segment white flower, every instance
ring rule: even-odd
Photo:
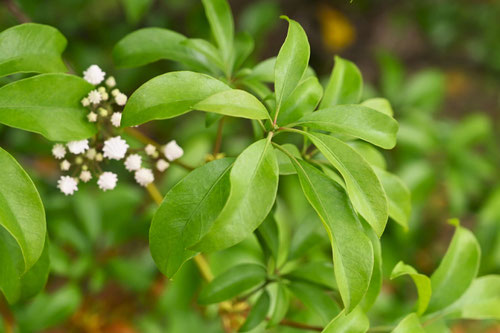
[[[90,105],[90,102],[88,98],[86,97],[82,99],[81,102],[84,107],[86,107]]]
[[[129,171],[135,171],[141,168],[142,159],[140,155],[136,154],[130,154],[126,159],[124,165],[125,163],[125,168]]]
[[[100,67],[96,65],[91,65],[87,70],[83,72],[84,78],[86,81],[94,85],[100,84],[104,79],[106,73],[102,71]]]
[[[147,146],[146,144],[145,151],[148,156],[153,156],[156,152],[156,147],[154,145],[150,144],[148,144]]]
[[[87,98],[88,98],[89,102],[95,105],[99,104],[100,103],[102,99],[102,95],[97,90],[93,90],[91,91],[90,91]]]
[[[86,156],[89,160],[93,160],[96,156],[97,153],[95,148],[91,148],[87,151]]]
[[[118,160],[123,159],[125,155],[129,146],[120,136],[116,136],[105,141],[104,144],[103,151],[103,155],[105,158]]]
[[[119,89],[114,89],[111,91],[111,95],[114,97],[116,97],[119,93],[120,95],[120,93]]]
[[[70,152],[77,155],[85,152],[89,147],[88,140],[86,139],[82,140],[76,141],[71,141],[67,143],[67,146]]]
[[[115,78],[112,76],[110,76],[105,82],[105,83],[109,88],[113,88],[116,84]]]
[[[151,169],[143,168],[141,168],[135,172],[134,179],[135,177],[136,182],[142,186],[146,186],[154,181],[154,177],[153,173]]]
[[[172,161],[182,157],[184,152],[182,148],[177,144],[175,140],[172,140],[165,145],[163,149],[163,152],[166,158],[170,161]]]
[[[98,180],[97,183],[100,189],[104,191],[113,189],[116,187],[117,181],[118,179],[116,174],[111,172],[105,172],[100,175]]]
[[[115,97],[115,100],[118,105],[121,106],[125,105],[127,101],[127,97],[126,95],[122,93],[118,93]]]
[[[69,161],[65,160],[64,160],[60,163],[60,167],[62,171],[68,171],[71,166],[71,163]]]
[[[55,144],[52,149],[52,153],[56,159],[63,159],[66,154],[66,150],[63,144]]]
[[[97,120],[97,114],[93,112],[90,112],[87,116],[88,121],[91,122],[96,122]]]
[[[77,181],[73,178],[69,176],[61,176],[57,183],[57,187],[61,190],[60,191],[66,195],[72,195],[74,192],[78,190],[77,183]]]
[[[87,170],[81,172],[79,178],[85,183],[89,181],[89,180],[93,178],[92,177],[91,172]]]
[[[170,165],[168,162],[163,159],[159,159],[156,164],[156,168],[161,172],[165,171]]]
[[[111,121],[112,125],[116,127],[120,127],[122,115],[122,113],[118,112],[114,112],[111,117]]]

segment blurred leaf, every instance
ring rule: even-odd
[[[146,292],[151,286],[155,276],[156,270],[149,256],[148,252],[137,257],[127,258],[116,257],[109,261],[106,268],[110,273],[111,277],[115,279],[128,289],[137,292]]]
[[[161,272],[170,278],[174,275],[184,262],[195,255],[195,251],[185,249],[194,244],[206,234],[224,206],[229,193],[229,172],[233,163],[233,159],[225,158],[208,163],[201,167],[194,170],[179,182],[168,192],[153,219],[150,230],[150,245],[151,253]]]
[[[272,285],[275,289],[272,305],[271,304],[272,311],[271,316],[268,322],[267,327],[272,327],[278,325],[287,313],[290,305],[290,292],[285,284],[279,283]]]
[[[97,201],[94,195],[90,195],[88,191],[78,191],[72,199],[75,212],[76,212],[80,222],[81,222],[84,230],[91,241],[94,242],[96,241],[101,232],[102,218],[98,200]]]
[[[250,55],[254,49],[254,39],[249,33],[245,32],[240,32],[236,34],[235,41],[235,59],[233,67],[235,71],[240,68],[240,67]]]
[[[234,35],[234,24],[231,9],[227,1],[225,0],[202,0],[206,15],[209,22],[213,37],[216,41],[225,63],[228,68],[231,64],[233,55]]]
[[[315,311],[322,319],[324,324],[328,323],[335,314],[340,311],[338,306],[331,297],[326,294],[324,290],[314,285],[302,282],[292,282],[288,287],[291,292],[298,298],[309,308]]]
[[[321,99],[323,93],[323,89],[317,78],[315,76],[302,80],[284,103],[278,117],[277,123],[280,125],[286,125],[300,119],[301,117],[314,111],[316,107]]]
[[[402,93],[404,97],[404,103],[413,108],[420,109],[426,111],[436,111],[440,106],[444,97],[445,89],[445,79],[443,74],[437,70],[424,70],[411,77],[406,85],[404,90]]]
[[[249,236],[263,221],[271,209],[275,201],[278,185],[279,176],[278,163],[269,139],[262,139],[252,144],[241,153],[236,160],[230,172],[230,181],[231,185],[230,194],[224,207],[207,234],[197,243],[191,249],[202,252],[212,252],[232,246]]]
[[[232,298],[242,294],[264,284],[266,279],[266,271],[263,266],[255,264],[240,264],[233,267],[216,277],[216,278],[203,288],[198,299],[200,304],[209,304],[221,302]]]
[[[420,322],[419,318],[416,313],[411,313],[402,320],[399,323],[392,331],[392,333],[425,333],[425,331]]]
[[[255,1],[248,4],[239,18],[240,27],[242,31],[245,31],[252,35],[256,40],[260,40],[267,31],[268,33],[276,23],[276,19],[279,15],[279,5],[275,2],[263,0],[264,1]]]
[[[66,72],[67,70],[61,56],[67,44],[66,38],[56,29],[46,25],[31,23],[26,23],[9,28],[0,33],[0,48],[2,51],[0,54],[0,77],[16,73],[23,72],[49,73],[52,72]]]
[[[276,261],[278,258],[278,253],[280,246],[279,231],[277,223],[273,215],[273,211],[266,217],[266,218],[256,231],[256,235],[264,250],[267,251]]]
[[[409,275],[412,279],[416,286],[418,294],[418,299],[417,314],[420,315],[424,313],[429,303],[432,293],[431,283],[430,279],[426,275],[418,273],[412,266],[404,264],[401,260],[394,268],[390,276],[391,280],[404,275]]]
[[[318,108],[323,109],[341,104],[353,104],[358,103],[361,97],[363,85],[363,82],[361,74],[355,64],[338,56],[335,56],[335,64],[327,86],[324,93],[323,98]]]
[[[264,290],[256,302],[252,307],[243,325],[239,330],[239,332],[245,332],[250,331],[262,322],[264,321],[269,310],[270,302],[270,297],[268,291]]]
[[[381,69],[381,85],[382,91],[384,96],[387,96],[392,103],[398,103],[401,99],[401,89],[404,85],[403,82],[405,75],[403,64],[393,55],[388,52],[382,51],[377,54],[377,58],[379,65]]]
[[[172,72],[158,76],[145,83],[134,92],[127,103],[123,112],[122,127],[132,126],[144,123],[148,121],[159,119],[166,119],[178,116],[194,109],[194,105],[208,97],[219,92],[230,89],[227,85],[207,75],[185,71]]]
[[[335,280],[334,267],[332,262],[324,261],[312,261],[300,265],[288,274],[287,273],[286,277],[293,280],[299,280],[306,281],[331,289],[338,289]]]
[[[54,141],[68,141],[88,138],[95,134],[96,130],[95,125],[87,121],[85,114],[86,109],[82,106],[80,102],[94,86],[80,78],[72,75],[62,74],[43,74],[37,76],[17,81],[0,88],[0,122],[6,125],[41,134],[48,139]]]
[[[324,328],[323,333],[363,333],[368,331],[369,327],[369,321],[367,317],[362,310],[360,306],[358,306],[349,313],[347,315],[345,310],[338,315]]]
[[[383,98],[372,98],[362,102],[361,105],[368,107],[388,115],[392,117],[394,114],[392,107],[390,103],[387,99]]]
[[[121,0],[124,8],[127,19],[127,21],[133,24],[137,24],[144,16],[147,12],[151,6],[154,0]]]

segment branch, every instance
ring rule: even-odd
[[[219,121],[218,126],[216,139],[214,147],[213,153],[214,159],[219,154],[222,141],[222,133],[225,117],[223,116]]]
[[[5,331],[7,333],[12,333],[14,332],[15,320],[13,315],[3,295],[0,295],[0,313],[3,318],[4,325]]]
[[[314,326],[302,323],[301,323],[286,319],[284,319],[278,324],[282,326],[287,326],[296,328],[301,329],[316,331],[320,331],[319,332],[323,331],[323,328],[319,326]]]
[[[15,2],[14,0],[4,0],[6,6],[9,12],[16,18],[19,23],[26,23],[31,22],[31,20],[21,9]]]

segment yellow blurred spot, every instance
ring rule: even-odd
[[[342,13],[326,5],[321,5],[318,10],[318,16],[321,28],[323,42],[328,49],[334,52],[338,52],[352,45],[355,40],[356,36],[355,28],[348,18]]]
[[[458,70],[451,70],[446,73],[446,89],[448,96],[455,97],[463,95],[468,90],[469,86],[469,80],[466,75],[463,71],[456,69]]]

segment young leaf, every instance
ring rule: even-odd
[[[279,231],[277,223],[273,215],[273,211],[266,217],[266,218],[256,231],[256,235],[265,253],[269,254],[277,260],[280,245],[279,240]]]
[[[302,282],[292,282],[288,287],[291,292],[305,305],[309,308],[316,312],[321,318],[325,324],[329,322],[340,310],[338,306],[332,298],[326,294],[324,290],[314,285]]]
[[[312,76],[300,82],[296,89],[291,94],[288,99],[284,102],[278,117],[277,123],[280,125],[285,125],[293,122],[299,119],[303,116],[312,112],[318,104],[322,96],[323,88],[316,77]]]
[[[391,280],[404,275],[409,275],[413,280],[416,286],[418,294],[418,299],[417,314],[421,315],[425,312],[432,294],[431,281],[426,275],[418,273],[412,266],[404,264],[401,260],[394,268],[390,276]]]
[[[0,228],[3,228],[15,242],[21,253],[22,259],[22,267],[19,267],[20,274],[26,272],[37,262],[41,255],[44,248],[46,233],[46,224],[44,208],[40,197],[32,181],[28,175],[11,155],[4,150],[0,148],[0,163],[2,171],[0,174]]]
[[[204,74],[186,71],[180,71],[178,72],[172,72],[158,76],[150,80],[137,89],[132,95],[127,103],[123,112],[122,125],[124,127],[142,124],[148,121],[158,119],[166,119],[178,116],[194,109],[194,105],[212,95],[230,89],[227,85],[216,79]]]
[[[274,82],[274,71],[276,63],[276,57],[271,57],[259,63],[253,68],[251,73],[249,74],[249,78],[268,83],[270,83]]]
[[[270,297],[268,292],[265,289],[251,309],[244,324],[239,330],[239,332],[245,332],[250,331],[260,324],[260,323],[264,321],[269,310],[270,304]]]
[[[383,113],[391,117],[393,117],[394,113],[392,107],[390,103],[387,99],[383,98],[371,98],[373,99],[369,99],[362,102],[361,105],[368,107]]]
[[[254,96],[245,91],[237,89],[231,89],[214,94],[203,100],[195,104],[192,108],[197,110],[217,113],[236,117],[240,117],[250,119],[270,119],[269,113],[264,105]]]
[[[275,69],[275,86],[277,109],[279,110],[281,105],[290,95],[295,89],[304,75],[308,65],[310,53],[310,48],[306,34],[300,24],[284,16],[282,18],[287,19],[289,23],[289,27],[286,39],[280,50],[276,60]]]
[[[233,70],[238,70],[245,61],[254,49],[254,40],[251,35],[245,32],[241,32],[236,34],[235,43],[235,58],[233,68]]]
[[[456,226],[456,230],[450,245],[444,257],[436,271],[431,275],[431,282],[433,293],[426,313],[432,313],[442,309],[451,304],[461,296],[467,289],[476,276],[478,271],[480,259],[480,248],[478,243],[472,232],[458,225],[458,221],[452,221]]]
[[[359,105],[338,105],[338,106],[322,109],[306,115],[297,121],[296,125],[299,125],[331,132],[338,134],[342,134],[361,139],[386,149],[390,149],[394,147],[396,143],[396,136],[398,129],[398,123],[391,117],[385,114],[370,108]]]
[[[190,48],[202,54],[211,62],[215,65],[221,70],[224,71],[225,67],[220,57],[219,52],[215,46],[211,43],[203,39],[186,39],[183,43]]]
[[[314,283],[320,286],[325,287],[331,289],[337,289],[337,286],[335,280],[334,268],[332,262],[322,261],[315,261],[302,264],[285,276],[292,280],[302,281],[306,281],[310,283]]]
[[[222,209],[229,194],[229,171],[233,163],[233,159],[226,158],[214,161],[194,170],[179,182],[168,192],[153,218],[149,234],[151,254],[161,272],[168,277],[172,277],[186,260],[194,256],[196,252],[185,249],[195,243],[205,235]]]
[[[274,204],[278,187],[279,173],[277,160],[269,139],[261,139],[250,146],[241,153],[236,160],[230,172],[230,181],[231,187],[229,196],[223,209],[208,232],[192,249],[201,252],[210,252],[220,250],[234,245],[249,236],[264,220]]]
[[[370,165],[353,149],[343,142],[333,137],[318,133],[305,133],[328,160],[341,174],[346,184],[347,191],[355,209],[361,214],[374,229],[377,235],[381,236],[386,225],[388,216],[387,199],[381,184]]]
[[[53,141],[68,141],[85,139],[95,134],[97,128],[86,120],[85,113],[86,109],[82,107],[80,102],[94,86],[79,77],[65,74],[43,74],[11,83],[0,88],[0,123],[40,134]]]
[[[420,322],[419,318],[416,313],[412,313],[408,315],[404,318],[404,319],[400,321],[398,325],[392,331],[392,333],[424,333],[426,332],[422,326]]]
[[[408,229],[408,223],[411,213],[411,193],[407,187],[399,177],[378,167],[373,166],[373,170],[381,182],[387,196],[388,202],[388,210],[389,216],[406,230]]]
[[[301,160],[294,160],[301,185],[305,195],[322,220],[331,242],[336,281],[347,313],[351,312],[362,299],[368,288],[373,269],[373,250],[370,241],[364,233],[361,224],[352,208],[345,192],[339,185],[308,163]]]
[[[0,77],[21,72],[34,72],[39,73],[64,72],[67,70],[61,57],[62,53],[66,47],[67,41],[65,37],[55,28],[46,25],[31,23],[26,23],[9,28],[0,33],[0,67]]]
[[[246,263],[234,266],[217,277],[202,289],[198,300],[200,304],[209,304],[221,302],[230,299],[259,286],[266,282],[266,270],[262,265]]]
[[[269,328],[278,325],[285,316],[288,311],[290,303],[290,292],[285,284],[279,283],[275,283],[275,296],[273,300],[272,307],[272,313],[267,326]]]
[[[364,333],[368,331],[369,327],[369,319],[359,306],[349,313],[344,310],[327,325],[322,332],[325,333]]]
[[[336,56],[335,57],[335,64],[319,108],[322,109],[341,104],[354,104],[358,103],[361,97],[363,85],[362,75],[356,65],[349,61]]]
[[[224,62],[228,64],[232,62],[234,37],[234,24],[231,10],[227,1],[225,0],[201,0],[205,9],[205,12],[211,28],[213,36],[222,54]]]

